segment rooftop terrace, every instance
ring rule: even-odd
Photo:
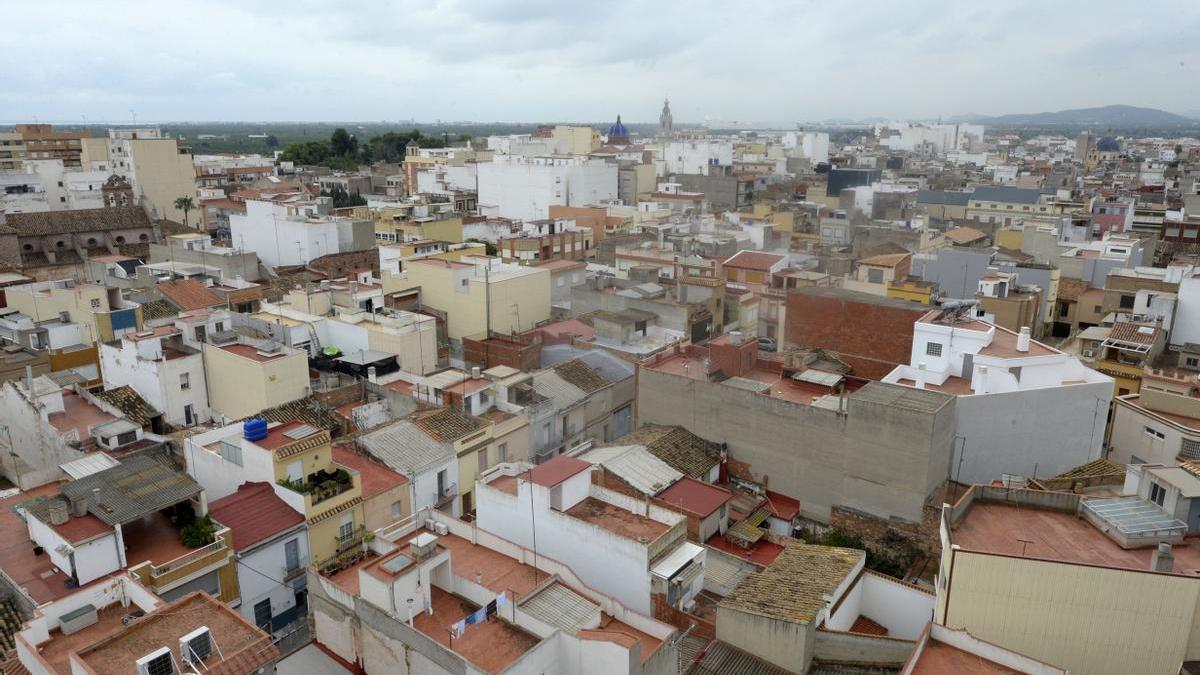
[[[601,500],[589,496],[566,511],[566,514],[594,525],[624,538],[651,541],[666,532],[671,527],[666,524],[650,519]]]

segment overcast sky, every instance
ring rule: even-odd
[[[1057,2],[1053,0],[858,2],[724,2],[657,0],[447,0],[236,2],[75,2],[54,0],[0,4],[0,121],[131,121],[189,120],[342,120],[605,121],[621,113],[627,121],[656,121],[663,97],[669,93],[677,121],[735,120],[785,124],[839,117],[925,118],[970,112],[1000,114],[1126,103],[1182,112],[1200,110],[1200,2],[1190,0]]]

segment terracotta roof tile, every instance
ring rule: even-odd
[[[6,215],[5,225],[20,236],[32,236],[126,229],[152,228],[152,224],[145,211],[139,207],[116,207],[108,208],[82,209],[28,213],[11,213]]]
[[[413,421],[421,430],[440,442],[451,443],[471,433],[481,426],[479,421],[464,414],[455,408],[445,407],[433,412],[415,417]]]
[[[587,393],[591,393],[608,386],[611,382],[581,359],[577,358],[554,366],[554,371],[563,379]]]
[[[721,602],[721,606],[774,619],[803,624],[811,622],[826,604],[826,597],[834,592],[865,556],[862,550],[795,543],[786,546],[776,559],[765,569],[749,576]]]
[[[773,266],[786,258],[782,255],[755,251],[743,250],[735,254],[724,261],[723,265],[727,267],[731,267],[761,271],[767,271]]]
[[[233,549],[243,551],[304,522],[304,516],[287,505],[275,492],[271,485],[265,482],[248,482],[241,485],[234,493],[210,503],[210,514],[214,520],[230,528],[233,538]]]
[[[355,453],[345,448],[339,447],[334,447],[332,453],[334,462],[358,471],[361,477],[363,499],[369,499],[396,486],[409,483],[409,479],[366,456]]]
[[[96,398],[108,403],[119,410],[130,421],[143,427],[149,425],[154,417],[159,417],[162,413],[158,411],[141,397],[138,392],[128,385],[108,390],[95,393]]]
[[[200,309],[222,305],[223,301],[201,282],[195,279],[184,279],[158,283],[155,288],[170,302],[185,311]]]

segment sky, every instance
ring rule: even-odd
[[[597,122],[622,117],[627,121],[656,121],[664,98],[669,95],[676,122],[735,121],[785,125],[836,118],[928,119],[966,113],[1001,114],[1131,103],[1177,112],[1200,111],[1200,1],[1184,0],[1057,2],[1051,0],[830,2],[826,0],[729,2],[648,0],[338,0],[147,2],[3,1],[0,6],[0,124],[24,121],[93,122],[169,121],[417,121]]]

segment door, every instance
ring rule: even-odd
[[[297,482],[301,481],[303,478],[303,464],[301,460],[297,460],[288,464],[287,467],[288,477],[290,481]]]
[[[253,609],[255,625],[269,632],[271,627],[272,612],[270,600],[269,598],[255,604]]]
[[[184,410],[185,426],[191,426],[195,423],[194,416],[194,410],[192,404],[186,404]]]
[[[205,342],[206,337],[207,329],[205,325],[197,326],[195,333],[197,342]]]
[[[612,439],[620,438],[631,431],[632,419],[632,408],[631,404],[623,407],[614,412],[612,420]]]
[[[444,469],[437,472],[437,499],[440,500],[446,489],[446,470]]]

